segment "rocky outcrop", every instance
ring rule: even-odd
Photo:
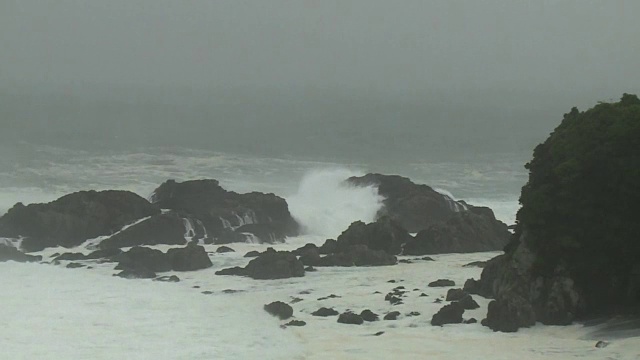
[[[238,241],[246,241],[248,237],[256,241],[271,243],[281,241],[287,236],[297,235],[298,225],[291,216],[285,200],[273,194],[267,194],[256,192],[241,194],[223,189],[215,179],[179,182],[169,180],[156,189],[151,198],[153,203],[164,209],[171,209],[192,219],[204,228],[208,237],[214,237],[216,243],[226,243]]]
[[[404,255],[422,255],[448,253],[463,253],[501,250],[508,242],[511,235],[505,224],[495,219],[493,212],[487,208],[472,207],[467,210],[452,214],[447,220],[429,225],[426,229],[421,231],[404,246]]]
[[[225,269],[216,272],[217,275],[232,275],[247,276],[256,279],[264,280],[271,279],[279,279],[304,276],[305,271],[304,266],[293,253],[285,251],[276,251],[272,248],[268,248],[267,250],[249,262],[247,266],[243,268],[237,267]]]
[[[184,248],[172,248],[167,251],[166,255],[171,261],[172,270],[177,271],[192,271],[199,270],[211,267],[212,263],[205,250],[204,247],[193,244],[195,243],[191,243]]]
[[[372,223],[366,224],[360,221],[353,222],[342,234],[338,236],[335,251],[336,253],[343,252],[348,248],[354,245],[365,245],[372,250],[381,250],[389,254],[396,255],[401,253],[403,244],[412,239],[411,235],[397,222],[386,216],[380,218]]]
[[[118,263],[115,270],[126,270],[143,273],[147,270],[154,272],[179,271],[192,271],[204,269],[213,266],[204,248],[201,246],[190,244],[182,248],[175,248],[169,249],[166,254],[159,250],[145,247],[134,247],[114,258]]]
[[[340,252],[330,254],[325,256],[321,256],[318,247],[313,244],[308,244],[295,250],[294,254],[300,255],[299,260],[306,266],[342,266],[346,267],[355,266],[380,266],[395,265],[398,259],[393,255],[391,255],[382,250],[373,250],[362,244],[356,245],[351,245],[340,248]]]
[[[462,316],[465,310],[459,303],[453,301],[453,303],[446,305],[440,309],[437,313],[432,316],[431,325],[436,326],[441,326],[445,324],[458,324],[463,322]]]
[[[108,238],[100,242],[99,247],[103,249],[162,244],[171,245],[182,245],[186,244],[184,219],[174,214],[159,214],[151,217],[126,228],[120,231]]]
[[[42,256],[34,256],[25,254],[14,247],[4,244],[0,244],[0,262],[10,261],[21,262],[36,262],[42,260]]]
[[[507,225],[496,219],[490,208],[473,206],[461,201],[456,201],[449,196],[438,192],[426,185],[415,184],[410,179],[395,175],[368,174],[361,177],[352,177],[347,180],[350,184],[361,186],[377,186],[379,194],[385,198],[383,207],[378,214],[379,219],[387,217],[394,223],[412,233],[419,233],[414,239],[400,239],[400,244],[404,244],[403,255],[418,255],[448,253],[459,253],[500,250],[507,244],[510,234]],[[399,254],[399,248],[397,241],[391,242],[386,241],[384,250],[394,254]]]
[[[639,212],[640,194],[637,190],[640,182],[640,101],[636,95],[624,94],[618,103],[601,103],[582,113],[575,107],[565,115],[561,123],[544,142],[535,148],[532,160],[525,166],[529,171],[529,180],[522,189],[520,200],[522,206],[517,215],[517,223],[512,240],[505,248],[505,254],[489,262],[485,268],[479,281],[468,282],[468,288],[494,298],[484,323],[496,331],[510,331],[539,322],[546,324],[563,325],[581,318],[614,314],[622,309],[629,309],[637,314],[640,306],[640,244],[637,239],[640,232]]]
[[[505,295],[501,295],[498,300],[494,300],[489,303],[488,309],[487,318],[483,320],[482,324],[490,328],[495,331],[508,332],[515,332],[520,328],[533,326],[536,322],[536,315],[530,302],[516,293],[510,293]]]
[[[550,325],[565,325],[570,323],[585,312],[586,306],[585,300],[569,274],[562,266],[557,266],[552,276],[543,276],[535,273],[536,262],[540,261],[537,255],[527,246],[527,232],[522,235],[522,240],[513,252],[492,259],[484,269],[480,279],[470,290],[474,293],[496,299],[492,302],[484,324],[497,331],[516,331],[518,327],[532,326],[537,321]]]
[[[378,216],[389,216],[410,232],[415,233],[427,228],[431,224],[447,220],[453,213],[465,210],[469,206],[462,202],[457,202],[446,195],[439,193],[429,186],[413,183],[410,179],[396,175],[387,175],[370,173],[360,177],[352,177],[348,179],[348,183],[358,186],[376,186],[380,195],[384,197],[384,206]]]
[[[83,191],[66,195],[50,203],[25,205],[19,203],[15,205],[4,215],[0,219],[0,236],[12,238],[24,237],[21,246],[24,251],[39,251],[45,248],[58,246],[69,247],[77,246],[88,239],[111,234],[119,230],[126,225],[142,218],[159,214],[160,209],[143,198],[130,191]]]

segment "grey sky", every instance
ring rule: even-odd
[[[326,147],[321,131],[327,137],[361,132],[350,143],[372,142],[372,148],[394,126],[398,136],[415,136],[416,145],[425,142],[424,136],[431,136],[431,142],[455,140],[468,145],[505,141],[529,149],[552,129],[571,106],[591,107],[596,101],[618,99],[623,92],[640,93],[640,1],[460,1],[302,0],[210,1],[124,0],[94,1],[52,0],[48,1],[0,0],[0,93],[22,93],[17,98],[0,96],[0,120],[24,134],[72,129],[77,132],[85,122],[113,123],[145,130],[151,118],[163,137],[177,120],[199,126],[190,138],[212,129],[226,129],[246,143],[270,141],[242,134],[248,126],[264,126],[256,134],[269,132],[270,139],[289,131],[284,138],[298,138],[306,148],[316,138],[315,149]],[[64,94],[103,100],[119,96],[130,105],[83,103],[67,99]],[[34,100],[22,95],[47,90],[64,96]],[[291,130],[291,123],[331,122],[335,127],[314,126]],[[158,89],[181,91],[158,101]],[[87,127],[84,132],[102,134],[110,130]],[[533,136],[525,141],[512,137],[516,133]],[[218,143],[239,141],[226,134]],[[492,139],[492,128],[501,128],[502,134]],[[368,134],[360,124],[373,124]],[[264,124],[279,124],[280,130]],[[108,133],[110,139],[121,135]]]
[[[0,6],[0,56],[2,82],[67,84],[75,82],[197,86],[265,86],[269,87],[304,86],[362,88],[374,91],[408,91],[439,88],[456,89],[512,88],[569,91],[620,92],[640,85],[640,74],[636,66],[640,63],[640,1],[383,1],[373,0],[351,1],[177,1],[149,0],[71,1],[67,0],[37,1],[3,0]]]

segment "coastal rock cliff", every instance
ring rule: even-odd
[[[530,172],[528,183],[523,187],[520,200],[522,207],[518,213],[516,231],[504,254],[490,261],[485,268],[479,281],[469,281],[466,287],[482,295],[493,297],[484,324],[498,331],[515,331],[520,327],[532,325],[536,320],[546,324],[564,325],[585,317],[624,312],[637,312],[640,305],[640,228],[638,203],[640,199],[640,101],[635,95],[624,94],[618,103],[601,103],[583,113],[573,108],[545,142],[535,148],[532,161],[525,166]]]

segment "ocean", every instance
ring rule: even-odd
[[[147,280],[127,280],[113,277],[113,264],[86,263],[93,268],[67,269],[62,266],[35,264],[1,263],[3,297],[0,309],[0,344],[7,359],[364,359],[464,359],[540,359],[544,358],[617,359],[639,359],[633,338],[608,338],[612,343],[602,350],[594,346],[598,338],[592,337],[593,329],[579,324],[565,327],[537,326],[511,334],[495,333],[479,324],[430,326],[430,318],[442,305],[433,301],[446,295],[446,289],[426,287],[428,282],[442,278],[452,279],[460,287],[468,277],[479,277],[481,269],[461,265],[495,256],[499,253],[447,254],[434,256],[435,261],[419,261],[387,267],[351,268],[323,268],[299,278],[265,281],[239,277],[213,275],[219,269],[246,264],[245,252],[265,249],[268,245],[241,243],[228,245],[236,252],[215,254],[216,245],[205,245],[214,267],[196,272],[177,273],[180,283],[164,283]],[[403,175],[463,201],[492,208],[498,219],[513,225],[518,207],[519,188],[527,181],[523,154],[493,154],[446,162],[417,162],[377,164],[291,157],[273,158],[186,148],[141,148],[133,150],[84,150],[19,143],[3,150],[11,155],[2,158],[0,184],[0,214],[16,203],[48,202],[64,194],[80,190],[127,189],[147,198],[164,180],[217,179],[227,190],[272,192],[287,199],[293,216],[302,224],[305,233],[274,246],[277,250],[291,250],[310,242],[318,244],[341,233],[353,220],[372,221],[382,202],[375,189],[346,187],[342,180],[369,172]],[[402,313],[397,321],[375,321],[361,326],[338,324],[333,317],[321,318],[310,315],[321,306],[332,307],[340,311],[369,309],[380,315],[396,310]],[[264,312],[263,305],[276,300],[292,303],[295,319],[306,321],[307,326],[282,328],[282,322]],[[384,295],[399,284],[411,291],[404,304],[395,307],[384,300]],[[476,297],[482,308],[466,312],[464,318],[483,319],[489,300]],[[41,252],[46,261],[55,253],[69,250],[54,248]],[[72,251],[89,252],[83,245]]]

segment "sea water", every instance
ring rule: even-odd
[[[487,260],[499,253],[451,254],[433,256],[435,262],[406,257],[414,263],[383,267],[345,268],[321,268],[300,278],[265,281],[213,274],[223,268],[247,264],[246,251],[262,251],[269,245],[245,243],[230,245],[236,252],[217,255],[215,245],[206,245],[214,267],[196,272],[174,273],[182,279],[178,284],[116,278],[112,263],[85,262],[89,268],[74,269],[42,264],[0,263],[3,296],[0,308],[0,345],[6,359],[125,359],[427,359],[540,359],[544,358],[617,359],[638,359],[638,338],[614,339],[606,349],[595,348],[591,330],[579,324],[565,327],[537,326],[511,334],[495,333],[479,324],[430,326],[431,316],[442,306],[434,300],[446,296],[446,289],[426,287],[428,282],[442,278],[452,279],[460,287],[467,278],[480,276],[481,269],[462,266],[472,261]],[[215,178],[228,190],[273,192],[287,199],[293,216],[302,224],[305,234],[274,246],[277,250],[291,250],[310,242],[320,245],[327,238],[336,238],[353,220],[372,221],[383,200],[374,188],[354,188],[344,183],[344,178],[372,171],[408,176],[416,182],[428,184],[455,199],[492,207],[500,220],[514,223],[519,188],[527,180],[521,164],[506,156],[499,161],[473,161],[379,165],[298,159],[266,158],[189,149],[142,149],[138,151],[101,153],[26,145],[29,153],[18,162],[4,162],[0,180],[0,213],[19,201],[26,203],[49,201],[69,192],[91,189],[127,189],[146,197],[163,181]],[[368,308],[381,316],[390,311],[401,311],[398,321],[376,321],[359,326],[338,324],[335,317],[321,318],[310,315],[321,306],[358,312]],[[295,318],[307,322],[305,327],[281,327],[285,323],[263,312],[263,305],[276,300],[292,303]],[[393,306],[383,299],[395,286],[404,286],[409,292],[402,305]],[[464,318],[483,319],[489,300],[475,297],[482,308],[465,312]],[[87,253],[96,241],[90,241],[73,250]],[[69,250],[53,248],[41,253],[47,261],[54,253]],[[332,294],[337,297],[319,300]],[[167,246],[155,247],[166,251]]]

